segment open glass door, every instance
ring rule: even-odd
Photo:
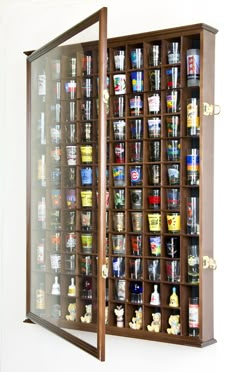
[[[106,107],[104,101],[104,93],[107,87],[107,29],[107,9],[103,8],[41,48],[30,54],[27,59],[28,99],[27,154],[27,319],[41,325],[76,345],[101,360],[105,359],[105,315],[106,281],[105,277],[106,219],[105,199],[106,193],[106,124]]]

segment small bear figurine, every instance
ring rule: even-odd
[[[180,319],[180,315],[170,315],[169,320],[169,324],[171,327],[172,328],[167,328],[167,333],[170,334],[176,335],[180,334],[180,325],[179,321]]]
[[[68,308],[69,315],[66,315],[66,319],[68,320],[75,321],[76,319],[76,304],[74,303],[69,303]]]
[[[81,322],[86,323],[91,323],[92,321],[92,304],[87,304],[89,305],[85,305],[86,312],[85,312],[84,316],[82,316],[80,317],[81,321]]]
[[[132,317],[132,322],[129,322],[130,329],[131,328],[137,330],[141,329],[142,327],[142,309],[141,307],[137,310],[135,310],[135,317]]]
[[[149,332],[156,332],[156,333],[160,332],[161,326],[161,313],[159,312],[152,314],[153,320],[150,325],[147,325],[147,328]]]

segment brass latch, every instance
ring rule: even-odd
[[[104,278],[104,279],[108,278],[108,264],[103,264],[102,267],[102,278]]]
[[[203,105],[203,115],[207,116],[214,115],[219,115],[221,110],[219,105],[216,105],[210,104],[206,102],[204,102]]]
[[[215,270],[217,267],[216,261],[212,258],[211,258],[208,256],[203,256],[203,269],[207,269],[209,268],[213,270]]]

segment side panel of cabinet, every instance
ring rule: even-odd
[[[214,104],[215,59],[215,35],[203,30],[201,37],[202,54],[201,63],[201,93],[201,123],[201,138],[200,171],[201,177],[200,182],[201,194],[200,192],[201,218],[200,245],[202,246],[200,259],[201,281],[200,285],[201,289],[201,308],[200,320],[202,325],[201,330],[201,337],[203,342],[213,339],[213,312],[213,272],[211,268],[205,269],[202,268],[203,256],[213,257],[213,239],[214,191],[214,116],[210,115],[208,116],[204,115],[203,108],[204,103]]]

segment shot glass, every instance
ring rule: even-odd
[[[165,241],[166,251],[167,256],[171,258],[178,258],[179,256],[179,238],[177,237],[166,237]]]
[[[142,119],[133,119],[135,120],[131,120],[130,126],[131,130],[131,138],[134,139],[142,139],[143,133],[143,124]]]
[[[91,122],[87,122],[85,123],[80,123],[81,127],[81,138],[83,142],[91,142],[93,137],[93,127]]]
[[[52,207],[53,209],[57,209],[61,208],[61,190],[57,189],[53,189],[52,191],[51,189],[51,195]]]
[[[181,226],[181,222],[180,213],[168,213],[166,216],[167,220],[167,224],[168,232],[170,233],[179,234],[180,232]]]
[[[160,232],[161,230],[161,214],[159,213],[148,213],[148,223],[149,231],[152,232]]]
[[[131,241],[132,255],[137,256],[143,255],[142,254],[142,235],[131,235],[130,237]]]
[[[140,258],[136,258],[134,259],[129,259],[129,260],[130,278],[133,279],[137,280],[142,279],[142,259]]]
[[[76,165],[77,152],[77,148],[76,145],[72,145],[70,146],[66,146],[67,163],[69,165]]]
[[[124,140],[125,138],[125,132],[126,124],[124,120],[113,121],[113,132],[114,140]]]
[[[141,48],[132,48],[130,52],[131,64],[131,68],[134,69],[142,68],[143,64],[143,53]]]
[[[142,142],[131,142],[129,146],[130,156],[130,161],[133,162],[141,162],[143,158],[143,153]]]
[[[152,189],[149,191],[148,200],[148,206],[150,209],[159,210],[160,208],[161,198],[160,193],[160,189]]]
[[[66,205],[69,209],[73,209],[76,208],[76,200],[77,202],[76,195],[76,189],[66,189],[65,194],[66,192]]]
[[[160,181],[160,165],[158,164],[152,164],[154,165],[150,165],[148,169],[149,175],[149,184],[152,185],[159,185]]]
[[[143,216],[142,212],[131,212],[131,219],[132,231],[135,232],[140,232],[142,231],[143,223]]]
[[[121,164],[119,163],[124,163],[125,161],[125,144],[124,142],[114,143],[114,148],[115,162]]]
[[[115,95],[125,94],[126,92],[126,75],[124,74],[117,74],[113,76],[114,90]]]
[[[170,164],[172,165],[167,165],[167,169],[168,181],[169,185],[179,185],[180,183],[180,165],[178,164]]]
[[[123,212],[116,212],[114,213],[113,214],[113,227],[114,231],[119,232],[123,232],[125,229],[125,213]]]
[[[158,118],[152,118],[148,119],[148,132],[149,138],[159,138],[161,135],[161,119],[157,117]]]
[[[84,167],[80,169],[81,183],[82,186],[91,186],[93,182],[93,175],[92,168],[90,167]]]
[[[117,281],[116,279],[115,286],[115,299],[119,301],[125,301],[125,288],[126,284],[125,280],[119,279]]]
[[[166,70],[166,81],[167,89],[174,89],[179,88],[180,84],[180,69],[177,67],[172,67],[167,69]]]
[[[161,255],[161,237],[156,235],[149,237],[149,243],[151,255],[156,256],[156,257]]]
[[[129,170],[130,172],[130,180],[131,186],[135,186],[142,185],[143,180],[142,167],[143,166],[131,166]]]
[[[113,174],[113,178],[114,186],[124,186],[125,184],[125,166],[113,166],[112,169]]]
[[[124,117],[125,115],[125,97],[122,95],[117,96],[113,97],[113,116],[116,117]]]
[[[161,86],[161,74],[160,69],[158,69],[156,70],[150,71],[149,75],[150,89],[152,91],[160,90]]]
[[[74,123],[70,123],[66,125],[66,142],[70,144],[72,144],[76,142],[76,124]]]
[[[167,144],[167,159],[170,161],[178,161],[180,158],[180,141],[178,140],[169,140]]]
[[[179,111],[180,92],[177,90],[168,90],[166,94],[166,107],[167,113],[175,113]]]
[[[112,235],[112,241],[113,253],[116,254],[125,254],[125,236],[123,235]]]
[[[168,63],[170,64],[179,63],[180,61],[180,46],[179,42],[170,42],[168,46]]]
[[[147,261],[148,269],[148,279],[152,281],[156,281],[160,280],[160,260],[149,260]]]
[[[112,260],[112,271],[113,277],[122,278],[125,276],[125,262],[124,257],[113,257]]]
[[[151,95],[148,97],[148,104],[149,114],[152,115],[156,115],[160,112],[161,102],[160,98],[160,94],[156,93]]]
[[[159,65],[160,63],[161,53],[161,49],[160,45],[153,45],[150,47],[149,58],[149,62],[150,66],[154,66],[154,67]]]
[[[80,212],[81,216],[81,227],[82,231],[91,231],[92,229],[92,212],[90,211],[83,211],[83,210]]]
[[[168,210],[174,210],[179,209],[180,203],[180,196],[179,189],[176,188],[166,189],[167,197],[167,206]]]
[[[143,100],[142,96],[140,96],[136,95],[136,96],[130,98],[129,104],[130,106],[130,115],[133,116],[137,116],[142,115],[143,111]]]
[[[92,234],[81,234],[81,244],[83,253],[89,254],[93,252],[92,251],[93,238]]]
[[[83,163],[92,163],[93,147],[90,145],[82,145],[81,147],[80,145],[81,161]]]
[[[160,161],[160,141],[153,141],[149,143],[149,160],[152,162]]]
[[[69,252],[75,252],[76,248],[76,241],[77,243],[76,233],[74,232],[70,232],[66,234],[66,251]]]
[[[114,200],[113,198],[114,202],[114,208],[117,209],[124,209],[125,207],[125,190],[123,189],[114,189],[113,194]]]
[[[199,198],[197,197],[187,197],[187,234],[191,234],[192,235],[197,234],[198,236],[199,232]]]
[[[178,137],[180,133],[180,120],[179,116],[168,116],[167,115],[166,120],[167,136],[170,137]]]
[[[167,280],[170,282],[180,282],[180,262],[177,260],[167,260],[166,263],[166,270]]]
[[[91,98],[92,96],[92,79],[90,78],[85,78],[82,82],[82,96],[87,98]]]
[[[81,196],[81,204],[83,208],[92,207],[92,190],[83,190],[80,192]]]
[[[132,71],[130,75],[131,81],[132,90],[134,93],[139,92],[143,92],[143,72],[141,71]]]
[[[142,207],[142,189],[131,189],[130,192],[130,196],[131,208],[134,209],[141,209]]]
[[[123,71],[125,66],[125,51],[123,50],[115,50],[114,53],[114,64],[115,70],[119,71]]]

